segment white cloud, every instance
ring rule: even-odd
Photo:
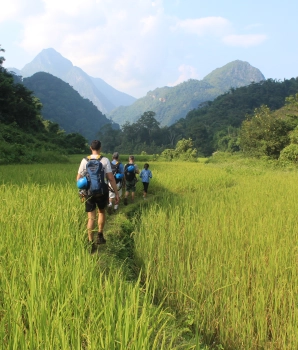
[[[224,43],[230,46],[245,47],[245,48],[262,44],[267,38],[267,36],[265,35],[258,34],[252,35],[246,34],[248,35],[229,35],[224,37],[223,40]]]
[[[226,19],[222,17],[207,17],[205,18],[191,19],[187,19],[182,21],[178,21],[176,25],[173,29],[181,29],[187,33],[194,34],[198,36],[203,36],[210,35],[221,36],[225,33],[231,32],[231,23]]]
[[[165,31],[161,28],[164,27],[161,1],[155,1],[153,7],[151,1],[141,1],[137,3],[133,0],[122,1],[116,0],[112,2],[105,0],[70,1],[66,0],[45,0],[45,10],[43,14],[36,16],[25,17],[23,21],[24,28],[21,46],[35,55],[45,48],[52,47],[89,74],[103,79],[114,87],[127,91],[131,87],[141,86],[150,75],[152,79],[158,74],[159,68],[163,65],[164,57],[161,51],[156,55],[157,50],[161,49]]]
[[[183,64],[179,66],[178,71],[180,73],[178,79],[173,83],[169,83],[166,85],[171,86],[175,86],[181,83],[190,79],[199,79],[199,77],[196,68],[192,66],[184,64]]]
[[[165,81],[170,81],[177,72],[177,67],[181,62],[185,62],[178,69],[179,76],[173,85],[191,78],[197,78],[197,73],[195,69],[201,49],[193,40],[193,35],[202,38],[208,37],[209,42],[220,39],[227,45],[246,46],[261,43],[264,37],[259,35],[238,36],[233,29],[232,23],[226,18],[213,16],[202,18],[181,20],[172,16],[167,16],[164,12],[164,0],[125,0],[62,0],[9,0],[0,13],[0,22],[13,19],[22,30],[14,40],[18,42],[24,51],[33,58],[43,49],[52,47],[83,70],[88,74],[103,79],[118,90],[124,91],[137,97],[144,96],[146,92],[159,86]],[[28,60],[21,66],[14,65],[21,69]]]
[[[11,20],[18,21],[22,21],[22,19],[30,15],[37,14],[44,10],[44,4],[42,1],[38,0],[28,0],[24,1],[20,0],[8,0],[10,1],[5,1],[5,4],[1,4],[0,17],[0,23],[3,22]]]

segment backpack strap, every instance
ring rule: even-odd
[[[91,160],[92,159],[96,160],[100,160],[104,157],[103,156],[99,154],[99,156],[98,154],[96,158],[91,158],[91,155],[88,156],[84,158],[87,160]]]

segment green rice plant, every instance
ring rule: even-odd
[[[123,269],[113,265],[112,258],[107,272],[107,253],[91,255],[86,248],[86,214],[77,194],[75,179],[78,164],[70,164],[56,165],[5,166],[0,168],[1,177],[0,260],[0,334],[2,349],[118,349],[193,349],[200,342],[195,339],[191,346],[183,340],[183,331],[177,328],[175,316],[163,305],[162,300],[156,302],[154,283],[149,276],[141,283],[139,275],[135,280],[128,282]]]
[[[135,233],[136,252],[142,261],[147,274],[155,281],[157,299],[165,298],[166,305],[175,310],[193,326],[194,332],[199,332],[208,344],[221,344],[226,349],[295,349],[297,345],[298,331],[297,316],[298,318],[297,247],[298,224],[296,218],[298,207],[296,196],[298,189],[296,173],[292,173],[264,170],[258,172],[234,168],[232,171],[212,165],[176,163],[155,164],[154,177],[161,189],[158,200],[142,211],[140,224]]]

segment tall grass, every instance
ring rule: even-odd
[[[75,176],[78,164],[34,166],[1,166],[0,269],[0,336],[6,349],[200,349],[199,334],[213,347],[228,349],[296,349],[298,336],[298,292],[297,271],[298,255],[297,234],[297,173],[267,170],[246,164],[242,166],[233,164],[171,163],[155,162],[149,165],[154,175],[149,187],[148,200],[133,204],[140,214],[133,218],[136,261],[141,265],[143,271],[134,279],[127,280],[126,271],[103,253],[91,256],[85,248],[85,213],[75,191]],[[107,223],[107,232],[113,236],[114,220]],[[108,240],[108,250],[116,239],[116,235]],[[185,335],[190,328],[193,332],[188,341]]]
[[[143,210],[139,227],[135,233],[136,251],[151,278],[155,280],[158,297],[166,299],[166,304],[180,313],[193,327],[194,332],[200,332],[208,344],[221,344],[226,349],[296,349],[298,336],[298,284],[297,277],[298,247],[297,243],[298,229],[297,215],[298,209],[297,195],[298,191],[297,173],[276,172],[250,168],[224,168],[200,164],[156,163],[154,171],[154,178],[160,190],[159,200]]]
[[[139,279],[128,281],[121,267],[109,265],[109,274],[106,269],[105,253],[91,256],[85,246],[86,233],[85,226],[86,215],[75,190],[75,177],[78,165],[65,164],[61,165],[4,166],[0,168],[1,174],[0,263],[0,336],[2,349],[126,349],[187,349],[190,345],[182,342],[181,332],[175,325],[176,321],[173,315],[163,308],[161,303],[156,304],[154,292],[144,289]],[[154,283],[148,278],[144,284],[154,287]]]

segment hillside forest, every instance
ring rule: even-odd
[[[257,83],[253,83],[247,86],[233,89],[211,101],[201,104],[171,126],[160,127],[155,117],[155,113],[151,111],[146,112],[134,123],[126,122],[120,130],[112,130],[111,126],[107,125],[100,130],[99,136],[107,150],[121,149],[126,153],[136,153],[161,154],[172,160],[177,155],[177,144],[180,152],[182,140],[185,140],[184,146],[193,148],[192,157],[209,157],[216,151],[231,152],[241,152],[247,156],[263,156],[278,159],[282,151],[286,152],[290,151],[298,154],[298,146],[296,140],[298,117],[298,79],[293,78],[289,80],[277,81],[270,79]]]
[[[0,138],[0,164],[12,163],[51,162],[60,162],[67,159],[65,156],[69,154],[86,152],[86,140],[80,133],[65,133],[58,124],[50,121],[43,118],[41,113],[42,105],[39,99],[19,81],[18,77],[14,76],[1,66],[5,59],[2,55],[0,58],[0,127],[1,131]],[[0,46],[0,53],[5,52]]]
[[[1,163],[13,162],[58,161],[68,154],[88,152],[88,144],[91,137],[101,139],[104,153],[110,153],[120,149],[122,154],[138,154],[142,153],[160,155],[167,159],[172,160],[183,154],[184,159],[194,160],[198,157],[208,157],[217,151],[234,153],[239,152],[247,156],[268,157],[274,159],[283,159],[295,162],[298,158],[298,78],[281,81],[269,79],[243,87],[233,88],[211,101],[202,103],[196,108],[188,112],[185,118],[181,118],[170,126],[161,126],[154,111],[145,111],[135,123],[126,122],[119,128],[101,114],[102,122],[94,128],[90,122],[90,132],[86,128],[86,119],[80,119],[80,113],[68,113],[67,108],[72,104],[64,105],[64,113],[74,126],[81,123],[80,131],[84,129],[84,136],[78,132],[66,132],[57,122],[48,120],[49,111],[56,101],[60,111],[66,98],[58,94],[47,96],[45,85],[42,92],[52,103],[41,103],[39,97],[33,94],[34,84],[41,84],[39,79],[46,73],[36,73],[34,80],[26,82],[27,78],[22,81],[19,77],[8,72],[2,65],[5,58],[0,57],[0,122],[1,132],[0,139]],[[91,103],[82,113],[94,112],[92,102],[84,100]],[[54,84],[58,78],[50,76],[49,83]]]

